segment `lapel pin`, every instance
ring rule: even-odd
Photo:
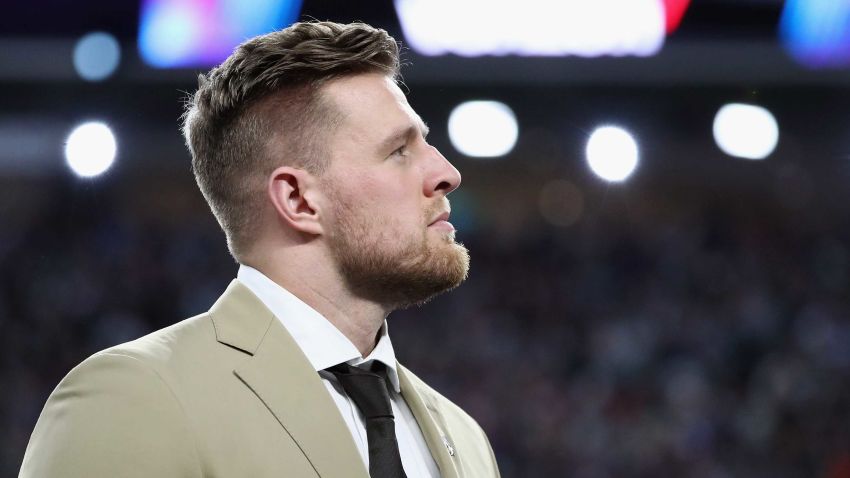
[[[441,436],[442,440],[450,456],[454,456],[455,454],[455,450],[453,446],[451,444],[446,436],[442,435]]]

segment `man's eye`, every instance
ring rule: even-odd
[[[403,145],[391,153],[392,156],[401,155],[405,155],[407,151],[407,146]]]

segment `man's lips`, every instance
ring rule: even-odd
[[[431,227],[451,231],[455,230],[454,226],[448,221],[450,214],[449,212],[443,212],[434,219],[428,226]]]

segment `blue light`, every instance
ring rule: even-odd
[[[167,4],[161,2],[143,11],[139,33],[139,48],[143,58],[149,65],[162,68],[184,65],[187,59],[191,58],[193,50],[199,42],[197,28],[199,21],[192,10],[182,5]]]
[[[73,54],[73,63],[76,71],[82,78],[88,81],[100,81],[106,79],[114,73],[120,61],[121,52],[119,43],[112,35],[104,32],[93,32],[82,37],[75,46]]]
[[[787,0],[785,4],[780,22],[780,34],[786,48],[793,57],[802,64],[814,68],[850,66],[850,0]]]
[[[140,54],[146,63],[156,68],[207,67],[217,64],[224,60],[238,44],[252,37],[285,27],[296,21],[301,9],[302,0],[145,0],[142,5],[138,42]]]

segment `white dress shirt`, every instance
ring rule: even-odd
[[[439,469],[428,448],[418,424],[401,394],[394,351],[388,334],[386,320],[382,326],[380,339],[372,352],[365,359],[361,356],[356,346],[322,315],[291,293],[255,269],[241,264],[236,278],[250,289],[274,314],[292,336],[319,375],[338,408],[352,435],[367,468],[369,463],[367,436],[363,416],[352,400],[348,397],[335,377],[324,369],[344,362],[356,366],[368,367],[372,361],[379,361],[386,365],[388,378],[392,386],[389,391],[402,464],[408,478],[431,478],[440,476]]]

